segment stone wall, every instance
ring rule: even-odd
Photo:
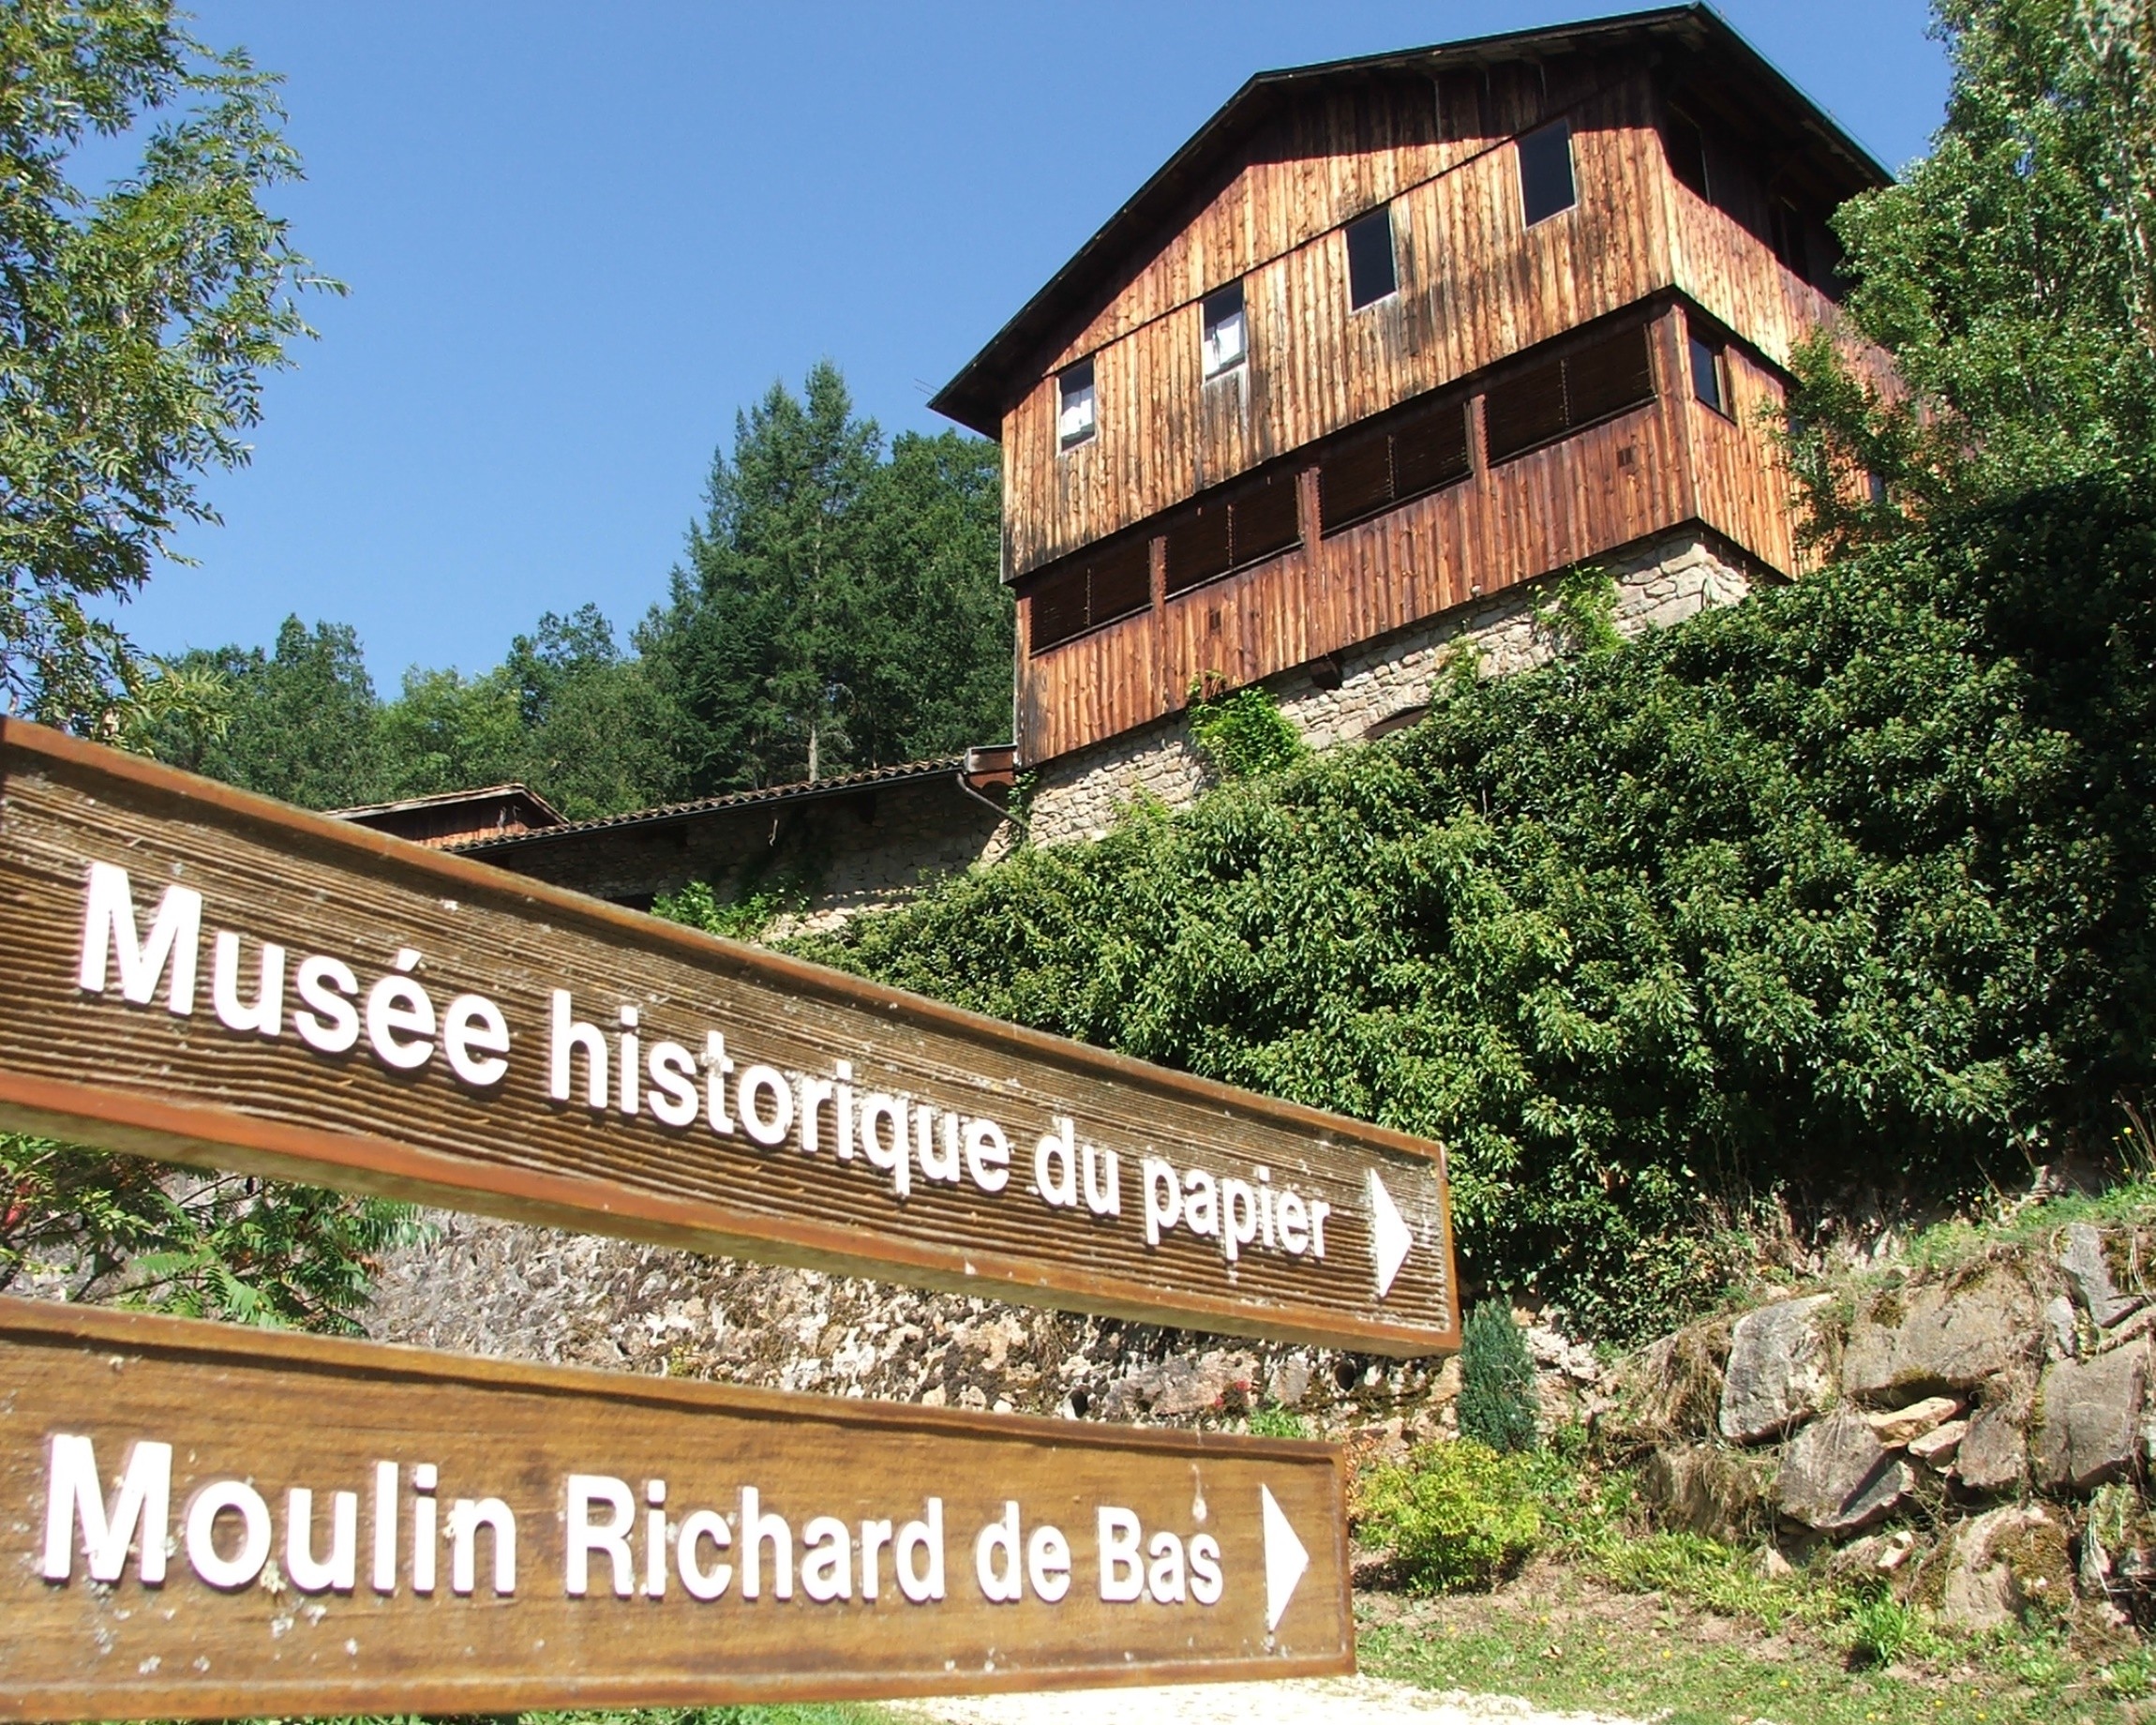
[[[1447,655],[1464,641],[1478,651],[1486,675],[1505,675],[1544,662],[1558,645],[1537,614],[1550,601],[1552,576],[1468,604],[1342,654],[1330,666],[1298,668],[1265,684],[1312,748],[1325,749],[1383,734],[1419,718]],[[1145,796],[1179,808],[1193,802],[1209,782],[1183,715],[1175,715],[1040,768],[1029,813],[1029,839],[1046,845],[1100,836],[1113,822],[1118,808]],[[1755,584],[1740,556],[1702,531],[1693,528],[1602,559],[1601,565],[1617,584],[1616,622],[1626,635],[1672,623],[1701,610],[1743,598]]]

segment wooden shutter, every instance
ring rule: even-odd
[[[1456,399],[1416,412],[1402,421],[1391,435],[1394,502],[1404,502],[1468,477],[1471,468],[1464,402]]]
[[[1189,508],[1171,519],[1165,532],[1166,547],[1165,591],[1172,596],[1227,572],[1234,564],[1230,533],[1230,512],[1225,501],[1217,500]]]
[[[1230,504],[1232,515],[1232,548],[1235,564],[1238,567],[1274,556],[1301,543],[1295,477],[1293,471],[1280,471],[1235,494]]]
[[[1654,394],[1648,334],[1645,325],[1634,324],[1601,338],[1565,357],[1567,428],[1577,429],[1653,400]]]
[[[1127,538],[1089,558],[1088,626],[1096,626],[1146,608],[1151,604],[1149,538],[1138,536]]]
[[[1385,431],[1346,440],[1322,457],[1320,465],[1321,531],[1327,534],[1388,507],[1394,499],[1390,438]]]
[[[1489,460],[1502,461],[1562,436],[1566,428],[1565,364],[1562,358],[1547,359],[1492,385],[1486,398],[1485,413]]]
[[[1027,599],[1030,653],[1038,654],[1084,632],[1087,625],[1087,577],[1084,567],[1066,568],[1039,582]]]

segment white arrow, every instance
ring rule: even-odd
[[[1261,1496],[1266,1583],[1268,1633],[1275,1630],[1309,1566],[1309,1554],[1269,1490],[1261,1483]]]
[[[1385,1298],[1413,1246],[1413,1234],[1374,1168],[1366,1171],[1371,1222],[1370,1238],[1375,1271],[1376,1298]]]

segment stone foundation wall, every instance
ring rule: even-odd
[[[1365,740],[1419,718],[1448,653],[1464,641],[1478,651],[1486,675],[1505,675],[1545,662],[1558,645],[1537,615],[1550,599],[1553,575],[1508,589],[1339,655],[1337,686],[1322,686],[1309,666],[1266,681],[1282,712],[1317,750]],[[1175,808],[1193,802],[1209,782],[1185,717],[1179,714],[1046,764],[1040,770],[1029,815],[1029,838],[1042,845],[1098,837],[1112,824],[1118,808],[1146,795]],[[1713,607],[1733,603],[1750,592],[1755,582],[1736,556],[1702,532],[1688,529],[1604,559],[1601,565],[1617,583],[1616,624],[1625,635],[1669,624]]]

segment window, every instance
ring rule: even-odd
[[[1576,198],[1569,122],[1559,121],[1522,137],[1518,145],[1524,218],[1529,227],[1575,205]]]
[[[1785,265],[1801,278],[1808,278],[1804,218],[1796,207],[1785,199],[1774,198],[1770,209],[1770,244],[1776,256]]]
[[[1128,537],[1071,559],[1035,585],[1028,598],[1029,652],[1035,655],[1096,627],[1145,609],[1150,606],[1150,550],[1147,537]]]
[[[1485,434],[1490,461],[1502,461],[1654,399],[1654,389],[1647,327],[1636,323],[1603,336],[1563,355],[1536,363],[1491,385],[1485,402]]]
[[[1373,430],[1348,435],[1325,450],[1320,458],[1320,528],[1325,534],[1464,478],[1471,472],[1464,402],[1455,400],[1414,410]]]
[[[1349,224],[1346,231],[1352,308],[1360,308],[1395,293],[1398,285],[1389,207],[1381,207]]]
[[[1173,596],[1234,570],[1271,558],[1301,543],[1295,472],[1285,470],[1232,486],[1175,516],[1164,533],[1165,591]]]
[[[1059,401],[1058,428],[1059,448],[1067,450],[1090,439],[1097,430],[1094,362],[1089,358],[1067,368],[1058,378]]]
[[[1672,110],[1667,116],[1663,133],[1666,157],[1673,177],[1702,199],[1710,199],[1704,136],[1699,126],[1681,112]]]
[[[1723,345],[1694,330],[1689,338],[1689,361],[1694,397],[1702,404],[1726,416],[1733,416],[1729,398]]]
[[[1225,373],[1242,365],[1247,354],[1247,343],[1243,285],[1239,280],[1220,288],[1203,301],[1203,375],[1206,380]]]

